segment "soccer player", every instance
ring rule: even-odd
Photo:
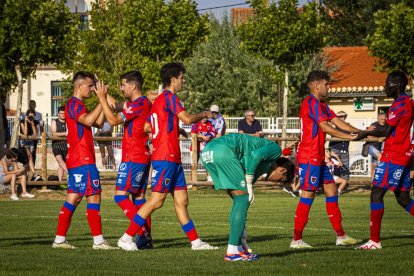
[[[68,154],[66,159],[68,172],[68,187],[66,200],[60,212],[55,240],[52,246],[54,248],[59,248],[74,249],[75,247],[69,244],[66,240],[66,234],[70,226],[72,216],[77,206],[85,195],[87,199],[87,209],[86,213],[88,222],[93,236],[93,249],[117,249],[108,244],[104,239],[102,233],[101,218],[100,214],[101,190],[99,175],[95,162],[95,154],[91,126],[95,126],[99,127],[102,124],[104,117],[100,103],[92,112],[88,113],[83,100],[90,97],[92,92],[106,89],[102,82],[95,82],[94,75],[88,72],[80,71],[75,74],[73,78],[74,91],[73,96],[68,102],[65,107],[65,112],[68,134]]]
[[[405,89],[408,82],[406,75],[400,71],[394,71],[388,75],[386,81],[384,89],[387,96],[395,99],[388,112],[388,118],[386,119],[385,128],[377,128],[359,133],[357,140],[362,139],[368,136],[386,137],[383,153],[379,162],[376,168],[372,188],[371,187],[370,206],[371,210],[370,217],[370,240],[357,248],[360,249],[372,250],[377,249],[382,249],[380,237],[380,233],[382,217],[384,213],[384,196],[388,190],[393,191],[399,205],[403,207],[409,213],[414,217],[414,201],[410,198],[409,194],[412,184],[410,180],[410,167],[413,150],[411,144],[412,131],[411,129],[414,117],[413,106],[413,102],[409,96],[405,93]]]
[[[201,156],[203,164],[211,176],[216,190],[220,189],[225,190],[232,199],[233,203],[230,215],[230,236],[224,261],[250,261],[258,259],[259,256],[248,251],[249,249],[245,240],[246,232],[244,230],[249,206],[253,201],[254,197],[252,185],[262,174],[267,174],[267,180],[274,181],[292,181],[294,174],[294,165],[286,158],[279,158],[281,154],[281,148],[275,142],[245,134],[229,134],[213,140],[205,146]]]
[[[147,217],[154,211],[162,207],[168,193],[171,193],[173,197],[176,215],[181,226],[191,243],[193,250],[201,250],[216,249],[218,248],[210,245],[199,238],[193,222],[190,218],[187,208],[188,204],[188,196],[184,173],[181,163],[181,153],[178,139],[179,133],[179,120],[188,125],[196,122],[206,117],[211,117],[211,112],[207,111],[194,115],[187,113],[177,97],[176,93],[181,90],[184,81],[185,67],[180,63],[170,63],[163,66],[161,70],[161,75],[164,91],[154,101],[150,115],[151,125],[146,124],[147,127],[151,129],[152,135],[153,150],[151,159],[153,168],[151,189],[152,193],[149,199],[141,208],[134,217],[126,232],[118,241],[118,246],[125,250],[135,250],[134,244],[132,240],[137,231],[144,225]]]
[[[322,184],[326,199],[326,208],[329,219],[337,236],[336,245],[351,245],[360,242],[346,235],[341,224],[342,219],[340,210],[338,204],[338,191],[332,175],[324,162],[325,158],[325,143],[326,133],[344,139],[354,139],[357,135],[351,135],[338,130],[331,126],[329,122],[343,130],[349,132],[356,132],[360,130],[337,118],[335,114],[327,105],[323,100],[327,95],[329,87],[330,78],[327,72],[323,71],[311,71],[307,78],[307,85],[310,91],[310,95],[303,100],[300,111],[301,133],[301,140],[298,147],[297,154],[297,162],[300,180],[300,185],[302,192],[299,203],[296,210],[294,222],[294,234],[290,246],[292,248],[310,248],[311,246],[303,241],[302,236],[303,231],[308,221],[309,212],[315,196],[315,193]]]
[[[148,135],[144,130],[145,123],[151,109],[151,103],[148,98],[142,95],[143,75],[138,71],[130,71],[120,76],[121,84],[121,90],[128,101],[122,104],[122,111],[115,116],[106,99],[107,95],[102,91],[97,91],[97,95],[102,106],[106,118],[110,125],[113,126],[124,123],[124,133],[122,143],[122,161],[119,167],[114,200],[130,220],[134,219],[135,214],[146,201],[145,197],[151,158],[149,148],[147,144],[148,140]],[[138,231],[137,243],[138,249],[152,248],[152,241],[150,233],[151,229],[151,217],[147,216],[147,221],[144,228]],[[132,196],[132,201],[129,197],[130,193]]]

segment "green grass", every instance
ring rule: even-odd
[[[383,221],[382,242],[384,249],[379,251],[357,251],[352,248],[338,248],[334,245],[335,237],[325,212],[324,196],[319,196],[315,199],[311,212],[311,217],[304,234],[305,241],[314,246],[314,249],[293,251],[288,248],[292,233],[294,212],[298,201],[285,194],[260,192],[256,193],[254,202],[249,211],[248,221],[249,243],[255,252],[261,254],[262,258],[254,262],[242,262],[228,263],[223,261],[228,237],[228,219],[231,202],[224,193],[208,190],[190,191],[190,213],[201,238],[215,245],[221,246],[219,250],[213,251],[193,252],[175,217],[171,198],[168,198],[164,207],[153,215],[153,236],[155,240],[155,249],[150,251],[126,252],[121,250],[111,251],[96,251],[91,248],[92,241],[85,215],[85,202],[81,204],[74,215],[67,239],[79,249],[73,250],[51,249],[57,222],[57,217],[63,201],[52,201],[26,200],[18,202],[4,201],[0,202],[0,275],[19,274],[58,275],[125,274],[161,275],[170,274],[192,275],[201,274],[215,275],[228,274],[286,274],[290,275],[303,274],[353,274],[364,275],[389,274],[412,275],[413,266],[412,259],[414,251],[414,220],[396,202],[391,194],[387,195],[385,201],[386,209]],[[344,227],[348,234],[359,239],[367,239],[369,235],[369,195],[347,194],[340,198]],[[127,227],[128,221],[112,199],[104,199],[101,210],[105,237],[114,245]]]

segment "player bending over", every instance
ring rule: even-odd
[[[274,181],[292,181],[294,174],[294,166],[287,158],[279,158],[281,154],[281,149],[279,145],[272,141],[244,134],[229,134],[213,140],[204,147],[201,155],[203,164],[211,176],[216,190],[225,190],[232,199],[233,203],[230,215],[230,232],[226,255],[224,257],[224,261],[250,261],[258,259],[259,255],[251,253],[246,242],[246,232],[245,225],[249,206],[254,200],[253,188],[252,187],[257,178],[264,174],[267,174],[267,180]]]

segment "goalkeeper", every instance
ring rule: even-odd
[[[213,140],[206,145],[201,155],[202,161],[205,167],[211,176],[216,190],[222,189],[226,191],[233,200],[233,204],[230,215],[230,234],[227,252],[224,258],[225,261],[249,261],[256,260],[259,256],[256,254],[252,254],[246,242],[246,236],[245,226],[249,205],[253,202],[254,198],[252,185],[260,175],[267,174],[267,180],[272,181],[292,181],[294,174],[294,166],[287,158],[279,158],[281,154],[281,149],[279,145],[272,141],[244,134],[229,134]]]

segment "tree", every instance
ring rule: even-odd
[[[67,64],[62,68],[67,72],[75,72],[81,70],[85,70],[93,72],[102,80],[109,85],[109,93],[119,98],[119,75],[131,70],[140,70],[144,77],[144,91],[158,88],[159,82],[159,70],[162,64],[173,61],[181,61],[190,56],[193,50],[200,42],[205,40],[208,34],[208,19],[206,15],[199,15],[196,9],[196,2],[188,0],[174,0],[166,2],[162,0],[144,1],[146,0],[125,1],[122,5],[115,0],[107,0],[104,5],[99,3],[93,5],[90,15],[91,19],[90,27],[80,33],[78,44],[78,54],[71,64]]]
[[[198,112],[207,108],[212,104],[220,105],[221,113],[233,116],[241,116],[246,109],[253,109],[258,116],[267,116],[276,115],[277,112],[273,94],[275,93],[273,86],[275,74],[271,62],[259,56],[255,56],[247,51],[240,48],[240,41],[234,29],[225,17],[220,24],[217,20],[211,20],[211,34],[208,41],[201,44],[194,50],[193,56],[186,61],[187,68],[186,83],[182,92],[182,98],[186,99],[187,108],[192,112]]]
[[[368,35],[372,35],[375,29],[374,17],[374,13],[380,10],[388,10],[391,4],[394,4],[404,2],[409,6],[414,7],[414,1],[410,0],[341,0],[324,0],[323,3],[326,8],[325,16],[330,25],[332,26],[329,45],[342,46],[365,45],[365,39]]]
[[[367,41],[369,49],[373,55],[379,58],[377,65],[378,69],[387,71],[400,70],[404,71],[412,80],[412,94],[414,97],[414,9],[401,2],[400,4],[392,5],[390,11],[378,11],[375,15],[375,22],[376,28],[375,32],[367,37]]]
[[[279,70],[285,74],[283,120],[285,123],[287,119],[287,105],[289,82],[289,71],[296,60],[301,60],[306,56],[316,53],[325,45],[325,35],[327,27],[319,15],[315,4],[305,4],[302,9],[298,9],[298,1],[292,0],[279,0],[278,4],[274,3],[267,5],[261,0],[254,0],[250,2],[256,10],[254,19],[239,27],[239,33],[243,41],[246,48],[272,61]],[[282,129],[282,136],[285,136],[286,130],[286,124],[284,123]]]
[[[17,140],[18,132],[18,118],[21,110],[23,87],[24,80],[29,76],[33,76],[37,66],[43,64],[58,64],[72,57],[75,48],[73,38],[77,28],[77,22],[69,11],[64,5],[64,1],[36,0],[4,0],[0,2],[0,76],[2,89],[2,93],[9,91],[14,86],[18,86],[18,96],[16,112],[12,136],[11,146],[14,146]]]

